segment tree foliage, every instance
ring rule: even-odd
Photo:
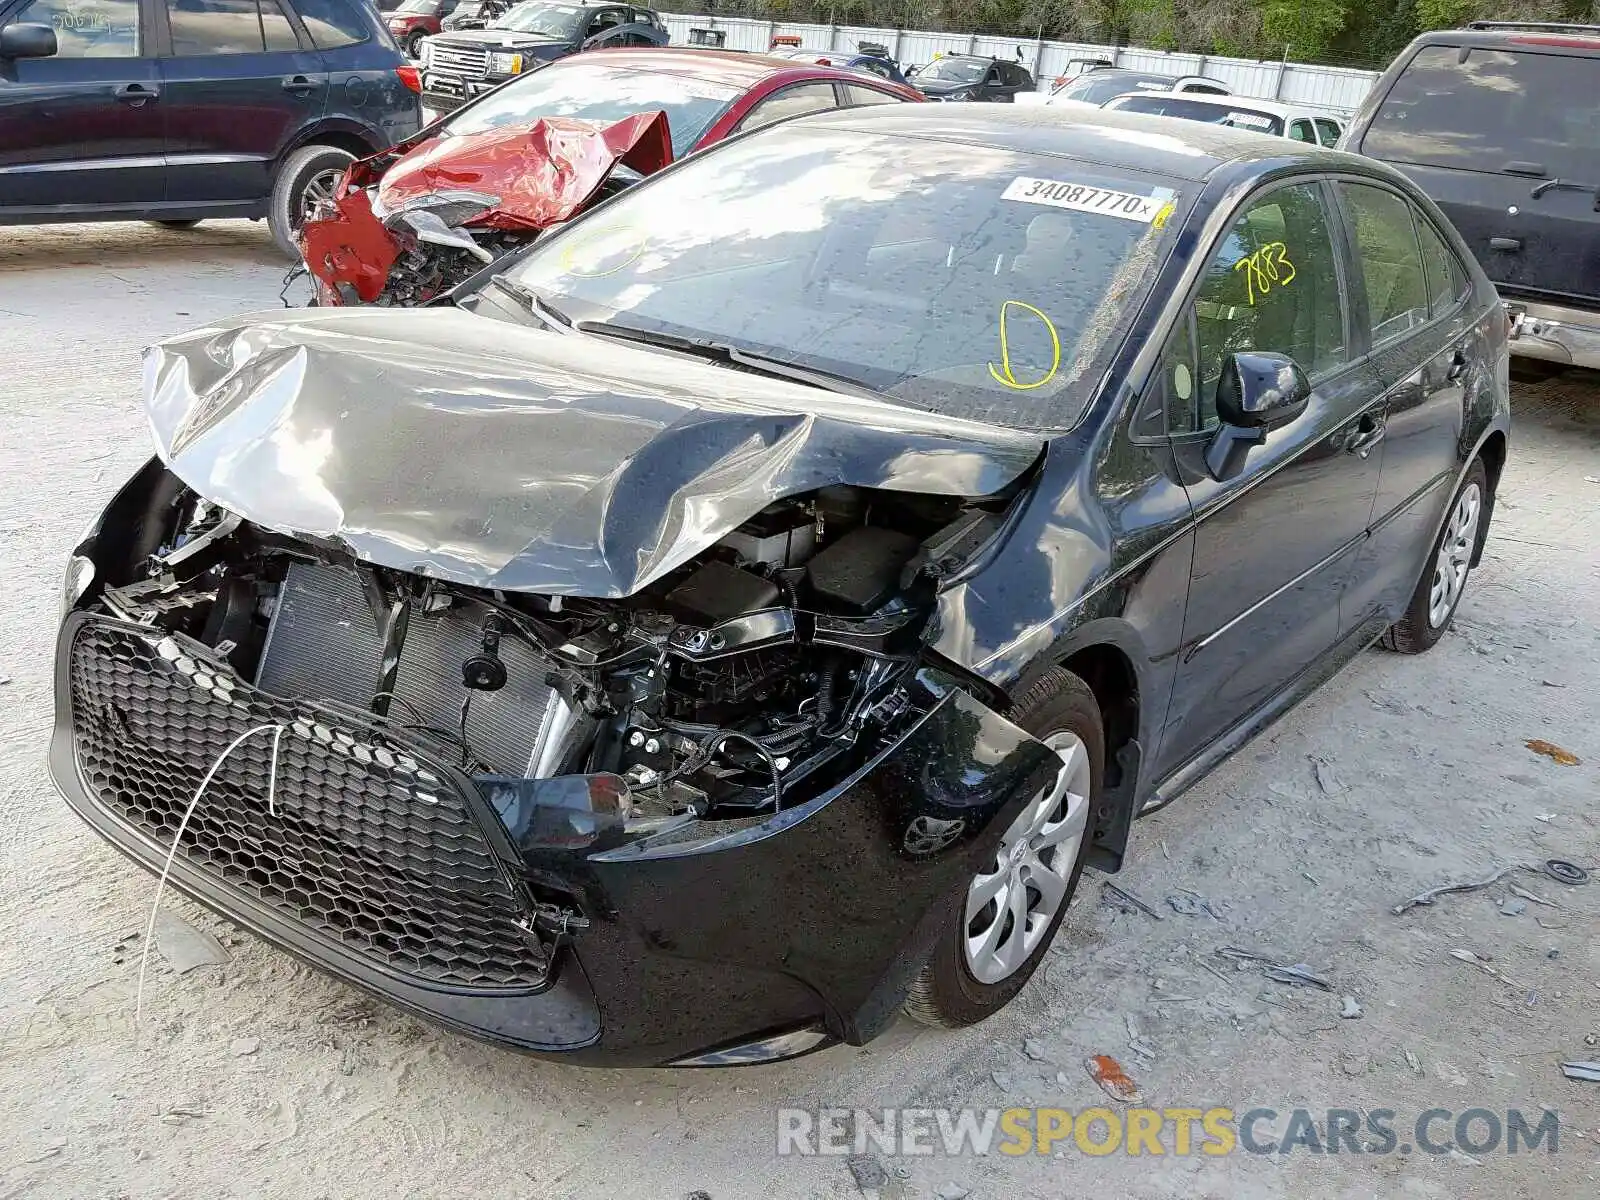
[[[1385,65],[1414,36],[1426,29],[1456,27],[1475,19],[1557,21],[1600,24],[1600,0],[1379,0],[1364,4],[1357,0],[691,0],[685,5],[667,4],[671,11],[699,11],[783,21],[857,25],[1136,45],[1172,50],[1379,67]]]

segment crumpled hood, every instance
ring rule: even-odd
[[[992,495],[1026,471],[1044,449],[1042,437],[827,392],[597,338],[534,330],[451,309],[314,309],[244,318],[170,338],[145,355],[145,399],[158,453],[171,471],[204,497],[280,533],[336,540],[368,562],[474,586],[597,597],[630,595],[706,548],[776,500],[836,483],[944,495]]]
[[[466,224],[508,230],[538,230],[569,218],[591,199],[617,164],[646,175],[659,171],[673,160],[667,113],[658,110],[636,114],[607,124],[567,117],[549,117],[474,133],[431,138],[409,150],[384,172],[378,185],[378,201],[390,211],[411,199],[439,191],[459,189],[499,196],[499,204]]]

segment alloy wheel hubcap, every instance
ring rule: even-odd
[[[1003,836],[992,867],[974,878],[967,893],[963,947],[966,965],[978,982],[993,985],[1014,974],[1040,945],[1064,901],[1087,822],[1091,774],[1088,752],[1078,736],[1063,730],[1042,740],[1062,761],[1056,779],[1028,803]]]
[[[1477,535],[1482,503],[1480,487],[1474,482],[1463,489],[1448,520],[1436,559],[1429,599],[1429,621],[1432,628],[1441,628],[1452,614],[1464,588]]]
[[[332,201],[337,186],[344,173],[344,168],[330,168],[313,175],[307,182],[303,190],[297,224],[302,223],[312,216],[318,204],[323,201]]]

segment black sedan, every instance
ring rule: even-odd
[[[1492,289],[1438,209],[1399,174],[1364,158],[1118,112],[1067,125],[1040,110],[886,105],[774,125],[683,161],[544,237],[438,309],[310,310],[221,322],[152,349],[145,397],[159,455],[124,486],[70,560],[59,641],[53,776],[73,808],[119,848],[197,899],[340,977],[449,1026],[511,1047],[582,1062],[708,1064],[759,1061],[876,1036],[901,1010],[946,1027],[981,1021],[1019,992],[1046,952],[1084,868],[1118,869],[1134,817],[1165,804],[1370,644],[1423,652],[1447,629],[1482,549],[1507,448],[1507,325]]]

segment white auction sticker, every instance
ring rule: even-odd
[[[1233,124],[1262,129],[1270,129],[1272,122],[1270,118],[1261,114],[1242,112],[1233,109],[1228,115],[1228,120]]]
[[[1146,195],[1125,192],[1065,181],[1017,177],[1002,192],[1003,199],[1108,215],[1144,223],[1153,221],[1175,194],[1171,189],[1159,188]]]

